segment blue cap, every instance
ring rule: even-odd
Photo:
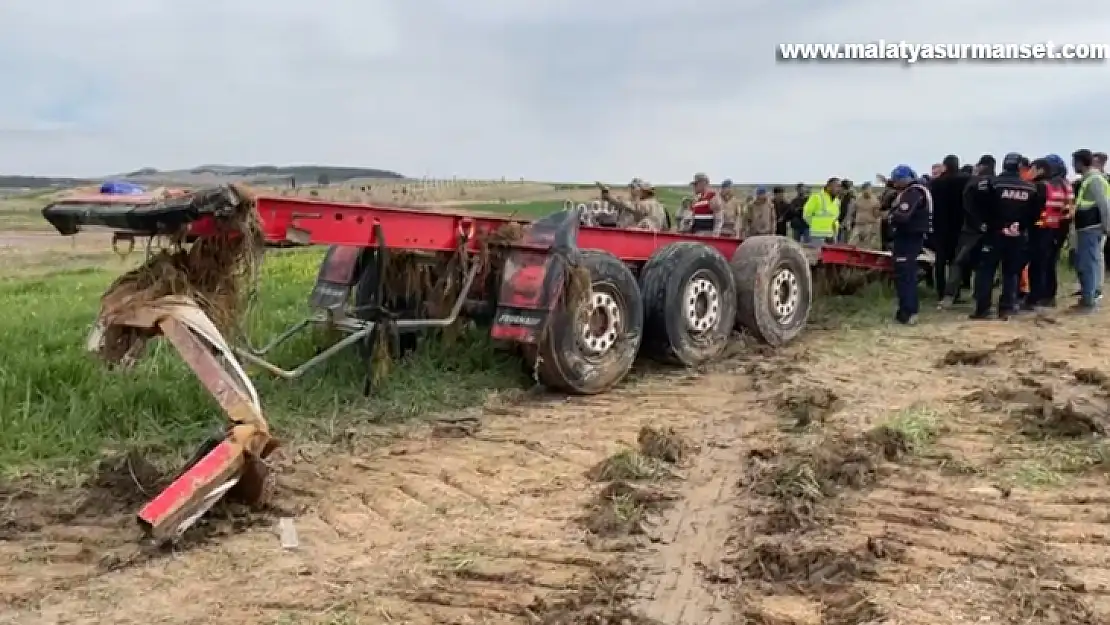
[[[900,181],[913,180],[917,178],[917,175],[911,167],[903,164],[895,167],[888,178],[893,181]]]
[[[757,196],[766,195],[767,191],[766,187],[760,186],[756,188],[755,193]]]
[[[1002,166],[1002,170],[1011,172],[1020,170],[1021,163],[1023,158],[1021,154],[1014,152],[1006,154],[1003,160]]]
[[[1051,166],[1061,168],[1066,168],[1067,167],[1066,163],[1060,155],[1056,154],[1048,154],[1044,160],[1048,162]]]
[[[723,189],[731,188],[733,186],[733,182],[729,179],[726,179],[721,182],[720,187]]]

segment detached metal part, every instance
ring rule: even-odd
[[[126,316],[112,318],[115,323],[159,333],[173,345],[204,386],[224,410],[231,422],[224,439],[202,448],[196,460],[184,469],[172,483],[139,511],[137,520],[151,538],[159,542],[176,539],[225,496],[256,506],[265,503],[268,493],[267,483],[269,470],[265,460],[280,444],[271,436],[262,412],[257,392],[235,357],[233,351],[208,317],[188,298],[168,297],[151,304],[141,306]],[[95,343],[99,329],[90,338],[90,348]]]

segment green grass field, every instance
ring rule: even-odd
[[[80,468],[107,451],[126,446],[152,449],[175,454],[200,441],[203,435],[227,420],[170,346],[155,342],[153,353],[132,371],[110,372],[84,348],[85,337],[95,317],[100,295],[116,274],[101,270],[64,272],[34,279],[0,280],[0,297],[7,313],[0,317],[0,351],[6,355],[0,367],[0,466],[10,473],[41,469]],[[281,437],[294,436],[325,440],[360,422],[399,420],[432,411],[463,407],[481,401],[490,390],[521,384],[520,364],[494,350],[485,338],[472,332],[450,346],[427,341],[410,361],[398,365],[371,399],[361,395],[365,372],[354,351],[300,380],[288,383],[262,374],[254,376],[268,417]],[[257,343],[307,314],[307,299],[321,255],[318,251],[295,250],[271,253],[265,263],[260,305],[250,317],[250,332]],[[312,355],[317,341],[308,336],[283,348],[274,360],[289,366]]]

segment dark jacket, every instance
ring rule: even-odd
[[[927,235],[932,231],[932,208],[929,204],[927,193],[920,187],[915,185],[907,188],[893,200],[890,216],[893,231],[896,237],[904,234]]]
[[[774,207],[776,222],[776,232],[784,235],[786,231],[786,227],[790,222],[791,216],[790,209],[791,203],[784,198],[780,199],[773,198],[772,201]]]
[[[963,225],[964,217],[964,208],[963,203],[964,191],[968,184],[971,176],[958,171],[946,173],[932,180],[929,187],[934,203],[933,226],[937,238],[954,245]]]
[[[987,173],[971,175],[963,191],[962,207],[963,207],[961,232],[975,234],[983,234],[986,230],[986,221],[985,216],[990,206],[991,199],[984,185],[985,183],[989,188],[989,182],[997,175],[992,171]]]
[[[987,183],[986,188],[987,197],[986,210],[983,214],[988,232],[999,232],[1014,223],[1018,223],[1022,232],[1028,233],[1044,208],[1045,199],[1043,188],[1032,182],[1023,180],[1017,172],[1002,172]]]

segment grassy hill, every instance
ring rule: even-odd
[[[0,189],[56,189],[87,185],[107,179],[124,179],[142,184],[174,186],[197,186],[227,182],[242,182],[259,185],[287,184],[289,180],[295,179],[298,184],[339,183],[354,179],[403,179],[402,175],[396,172],[374,168],[309,165],[280,166],[268,165],[238,166],[228,165],[203,165],[185,170],[160,170],[153,168],[145,168],[121,174],[86,179],[13,175],[0,175]]]

